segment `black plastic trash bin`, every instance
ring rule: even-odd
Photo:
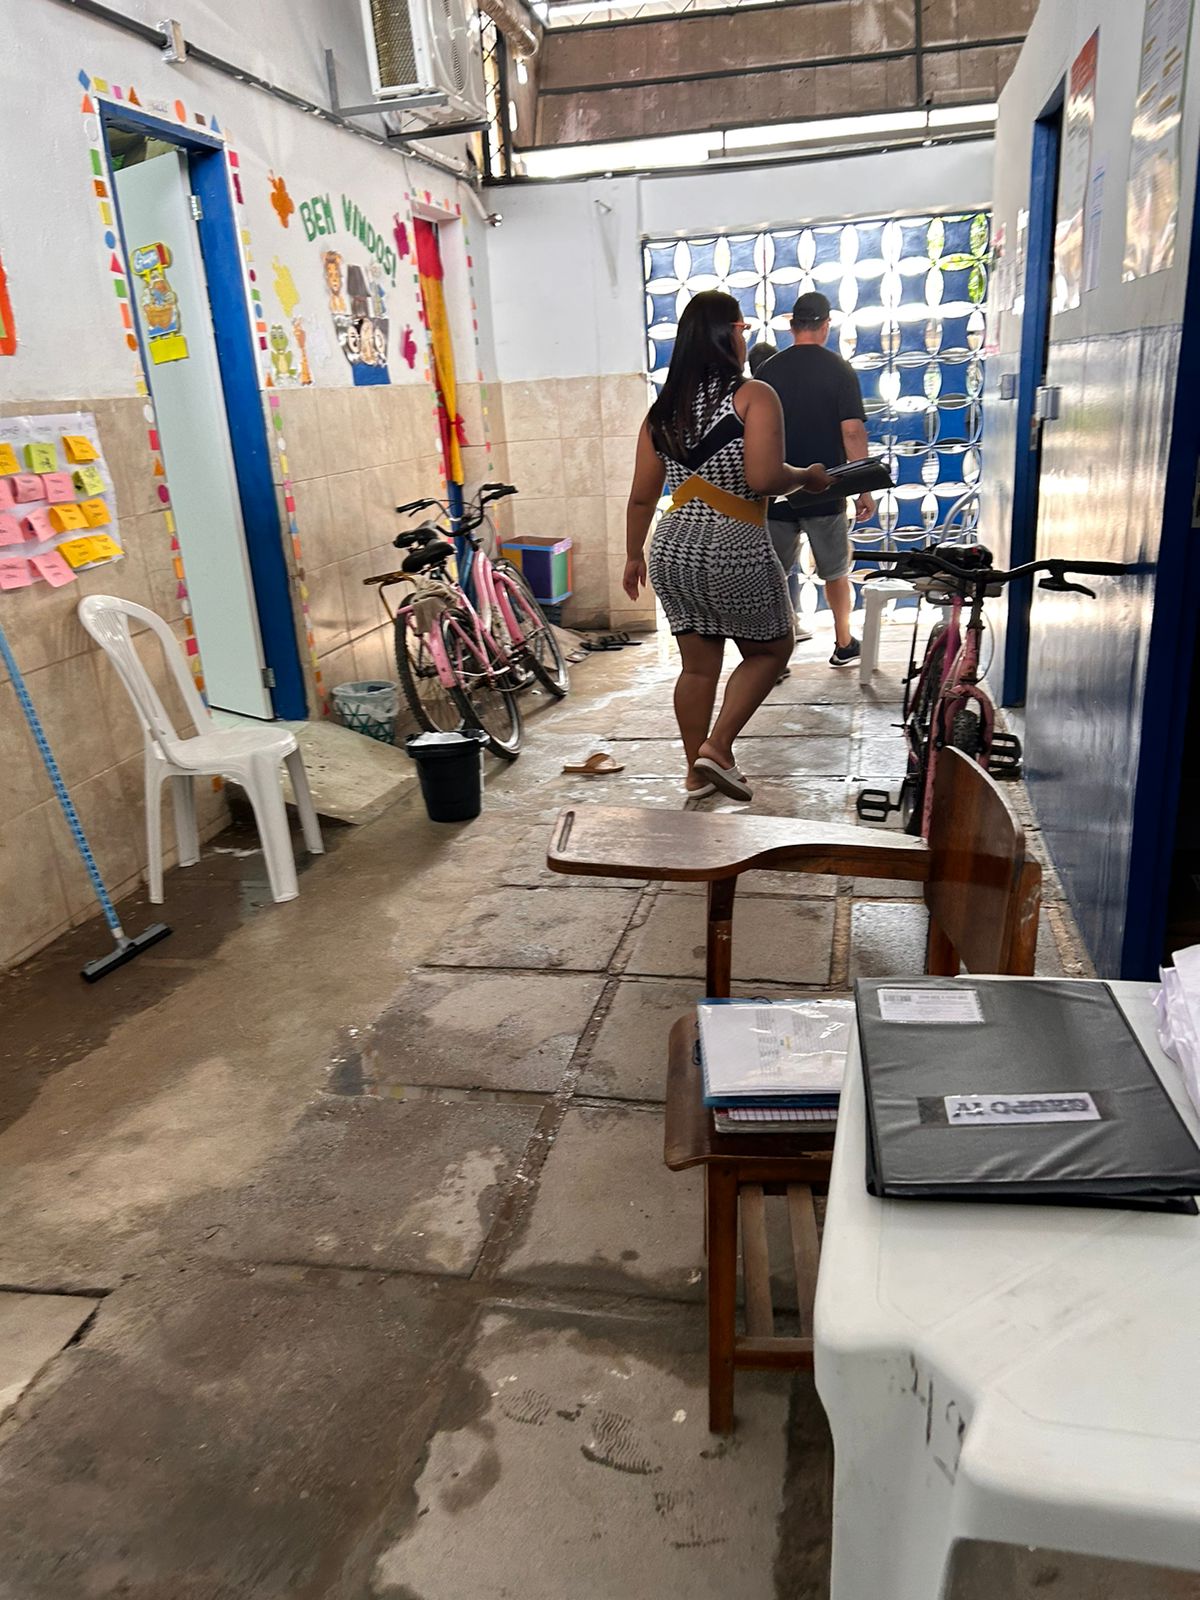
[[[479,729],[465,729],[459,732],[428,732],[408,737],[405,742],[406,751],[416,762],[422,794],[430,820],[447,823],[469,821],[479,816],[482,808],[482,767],[481,752],[484,735]]]

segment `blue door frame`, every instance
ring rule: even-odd
[[[266,665],[274,680],[269,690],[275,716],[293,720],[305,719],[308,710],[261,396],[258,365],[246,296],[224,145],[214,137],[119,106],[101,103],[110,193],[117,195],[108,126],[139,129],[184,151],[188,159],[190,183],[203,211],[196,228],[208,283],[210,306],[255,600]],[[117,202],[115,210],[126,260],[130,257]],[[147,374],[153,369],[143,344],[142,361]]]
[[[1157,975],[1163,952],[1180,801],[1184,732],[1187,727],[1193,662],[1200,637],[1197,620],[1200,609],[1200,411],[1193,400],[1200,377],[1200,184],[1193,212],[1183,319],[1156,572],[1133,815],[1121,977],[1150,980]]]
[[[1043,379],[1049,320],[1064,85],[1061,81],[1033,127],[1023,311],[1020,348],[1009,566],[1019,565],[1035,558],[1041,452],[1034,431],[1036,392]],[[1007,599],[1002,701],[1005,706],[1022,705],[1026,698],[1032,582],[1028,577],[1011,584]]]

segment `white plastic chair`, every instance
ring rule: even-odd
[[[200,855],[193,782],[197,776],[226,776],[244,787],[254,812],[274,901],[281,902],[296,898],[299,890],[279,771],[281,762],[287,766],[308,851],[323,854],[323,842],[297,740],[288,729],[271,725],[219,728],[198,692],[170,628],[156,613],[138,604],[110,595],[92,595],[80,600],[77,613],[82,624],[110,658],[136,710],[145,740],[145,803],[150,901],[163,902],[161,795],[163,781],[170,779],[180,866],[195,864]],[[184,738],[177,732],[133,644],[128,619],[135,618],[154,632],[198,733]]]

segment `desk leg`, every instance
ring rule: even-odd
[[[730,994],[733,915],[737,878],[709,881],[708,888],[708,910],[706,950],[706,995],[711,998],[728,998]]]
[[[714,1433],[731,1433],[734,1425],[734,1351],[736,1330],[737,1202],[737,1184],[735,1171],[713,1164],[706,1169],[706,1199],[708,1246],[707,1277],[709,1388],[709,1428]]]

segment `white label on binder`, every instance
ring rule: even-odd
[[[889,987],[877,990],[880,1016],[884,1022],[913,1023],[979,1023],[984,1021],[977,990],[963,988],[945,989]]]
[[[947,1119],[951,1126],[1007,1125],[1038,1123],[1085,1122],[1101,1120],[1101,1114],[1091,1094],[1079,1092],[1066,1094],[1031,1094],[1005,1095],[985,1094],[944,1096]]]

